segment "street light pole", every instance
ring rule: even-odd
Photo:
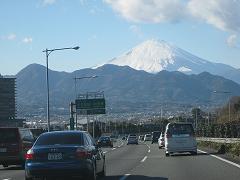
[[[75,46],[77,47],[64,48],[50,49],[45,48],[47,49],[45,50],[41,51],[46,53],[46,78],[47,94],[47,124],[48,132],[50,132],[50,116],[49,101],[49,75],[48,60],[49,55],[54,51],[66,50],[71,49],[78,50],[79,48],[79,46]]]
[[[46,81],[47,85],[46,83],[47,87],[47,124],[48,132],[50,132],[50,119],[49,104],[49,75],[48,68],[49,70],[48,65],[48,58],[49,54],[48,53],[48,49],[46,49],[46,69],[47,67],[46,72]]]

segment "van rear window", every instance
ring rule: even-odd
[[[190,135],[194,134],[194,132],[193,128],[191,124],[170,124],[169,127],[169,133],[177,135],[185,134]]]
[[[19,135],[18,134],[17,129],[12,129],[8,128],[6,129],[0,128],[0,143],[7,143],[18,142]]]

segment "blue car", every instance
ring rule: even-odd
[[[60,131],[56,132],[48,132],[40,135],[32,147],[27,153],[25,157],[25,180],[32,180],[36,178],[40,179],[51,178],[64,177],[68,179],[72,177],[79,177],[91,180],[95,180],[97,175],[101,176],[105,176],[106,169],[105,166],[105,157],[101,149],[96,145],[92,138],[87,132],[81,131]]]

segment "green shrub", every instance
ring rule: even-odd
[[[198,146],[201,147],[205,147],[216,150],[219,153],[229,153],[235,156],[240,156],[240,143],[221,143],[206,141],[198,141]]]

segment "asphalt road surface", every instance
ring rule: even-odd
[[[230,162],[226,162],[222,159],[218,159],[214,156],[202,152],[198,152],[198,156],[193,156],[185,154],[179,154],[165,158],[164,149],[159,150],[157,144],[143,143],[138,144],[140,145],[126,145],[120,142],[116,144],[114,148],[102,148],[106,155],[107,176],[98,180],[126,180],[124,179],[131,180],[240,180],[240,165],[235,164]],[[24,180],[24,171],[20,167],[14,166],[3,169],[0,165],[0,180]]]

